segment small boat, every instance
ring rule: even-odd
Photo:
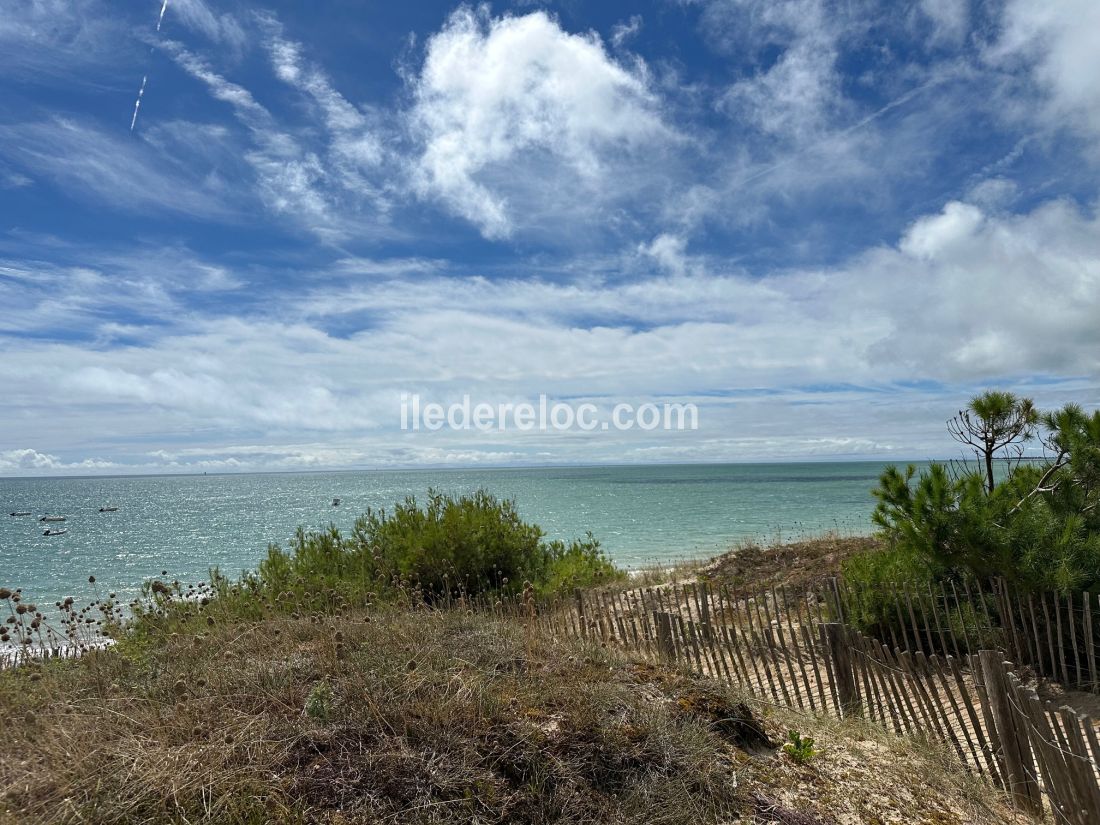
[[[9,515],[13,517],[18,517],[31,515],[31,511],[12,511]]]
[[[99,512],[103,513],[108,512],[116,512],[119,508],[116,506],[109,505],[104,507],[99,508]]]
[[[338,497],[334,497],[332,501],[332,506],[336,507],[340,505],[341,501],[342,500]]]
[[[62,535],[68,532],[68,528],[63,528],[59,529],[48,529],[44,531],[43,536],[55,536]]]
[[[44,515],[38,520],[41,522],[62,522],[66,521],[66,516],[52,516]]]

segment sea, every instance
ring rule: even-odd
[[[211,566],[231,575],[256,567],[271,543],[285,545],[299,527],[349,529],[368,508],[388,508],[408,496],[423,497],[429,489],[458,494],[482,490],[514,500],[523,519],[539,525],[550,538],[573,539],[592,533],[615,563],[630,570],[715,555],[749,540],[761,542],[792,541],[833,531],[852,536],[871,531],[872,489],[885,464],[877,462],[795,463],[472,469],[0,479],[0,587],[21,588],[27,599],[48,605],[70,594],[79,601],[113,592],[122,600],[137,596],[143,582],[159,576],[190,583],[207,580]],[[39,522],[42,515],[64,515],[67,521],[50,524]],[[67,530],[63,535],[43,536],[47,526]],[[30,516],[8,516],[8,512],[29,511]]]

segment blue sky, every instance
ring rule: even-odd
[[[1043,2],[752,0],[511,4],[221,2],[163,1],[13,0],[0,25],[0,475],[447,465],[951,456],[942,422],[975,391],[993,385],[1032,395],[1042,405],[1100,403],[1100,83],[1100,6],[1091,0]],[[492,404],[548,396],[609,406],[667,399],[699,405],[696,432],[400,432],[400,393],[448,403],[466,393]]]

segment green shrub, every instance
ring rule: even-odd
[[[814,739],[811,737],[802,737],[798,731],[792,729],[788,731],[788,741],[783,746],[783,751],[794,761],[799,764],[805,764],[819,753],[814,746]]]
[[[304,708],[306,715],[315,720],[323,723],[328,721],[331,713],[332,699],[332,690],[327,680],[322,680],[312,687],[307,697]]]
[[[621,575],[601,551],[598,541],[590,534],[582,541],[546,541],[540,528],[521,519],[512,500],[499,500],[485,491],[457,497],[430,490],[423,506],[412,496],[397,504],[391,512],[370,510],[357,520],[350,536],[344,537],[335,527],[317,533],[299,530],[288,552],[272,546],[252,582],[254,588],[278,592],[320,588],[347,595],[393,586],[417,589],[426,599],[437,599],[449,593],[475,595],[487,592],[510,594],[520,593],[528,582],[537,592],[546,593],[564,587],[589,585]]]
[[[897,601],[907,586],[913,592],[922,592],[939,572],[921,555],[903,546],[889,548],[858,554],[847,559],[842,564],[842,574],[845,585],[844,613],[847,621],[867,635],[882,639],[889,638],[889,630],[898,630],[897,613]]]
[[[872,518],[889,545],[907,560],[917,557],[936,575],[970,575],[982,580],[998,575],[1021,587],[1067,591],[1093,589],[1100,583],[1100,410],[1089,415],[1075,405],[1039,416],[1028,401],[1005,393],[985,393],[972,400],[970,407],[951,420],[948,428],[957,439],[975,448],[976,462],[949,467],[935,462],[918,475],[913,465],[902,471],[892,465],[884,471],[874,492],[878,502]],[[1040,461],[1020,461],[1023,442],[1033,438],[1037,426],[1042,429],[1047,455]]]

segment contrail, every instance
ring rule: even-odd
[[[135,103],[130,128],[130,133],[134,131],[138,117],[141,103],[147,82],[147,75],[144,75]],[[156,27],[156,32],[160,32],[165,14],[168,6],[169,0],[162,0],[162,4],[160,10]],[[153,50],[150,46],[150,55]]]
[[[736,182],[738,186],[746,184],[767,175],[776,170],[794,163],[805,155],[840,137],[844,137],[862,128],[932,87],[944,82],[947,78],[943,77],[937,77],[926,82],[884,105],[879,109],[852,125],[816,141],[793,155]]]
[[[147,74],[143,78],[139,92],[135,102],[130,130],[131,134],[133,132],[136,125],[142,98],[145,90],[147,79]]]

